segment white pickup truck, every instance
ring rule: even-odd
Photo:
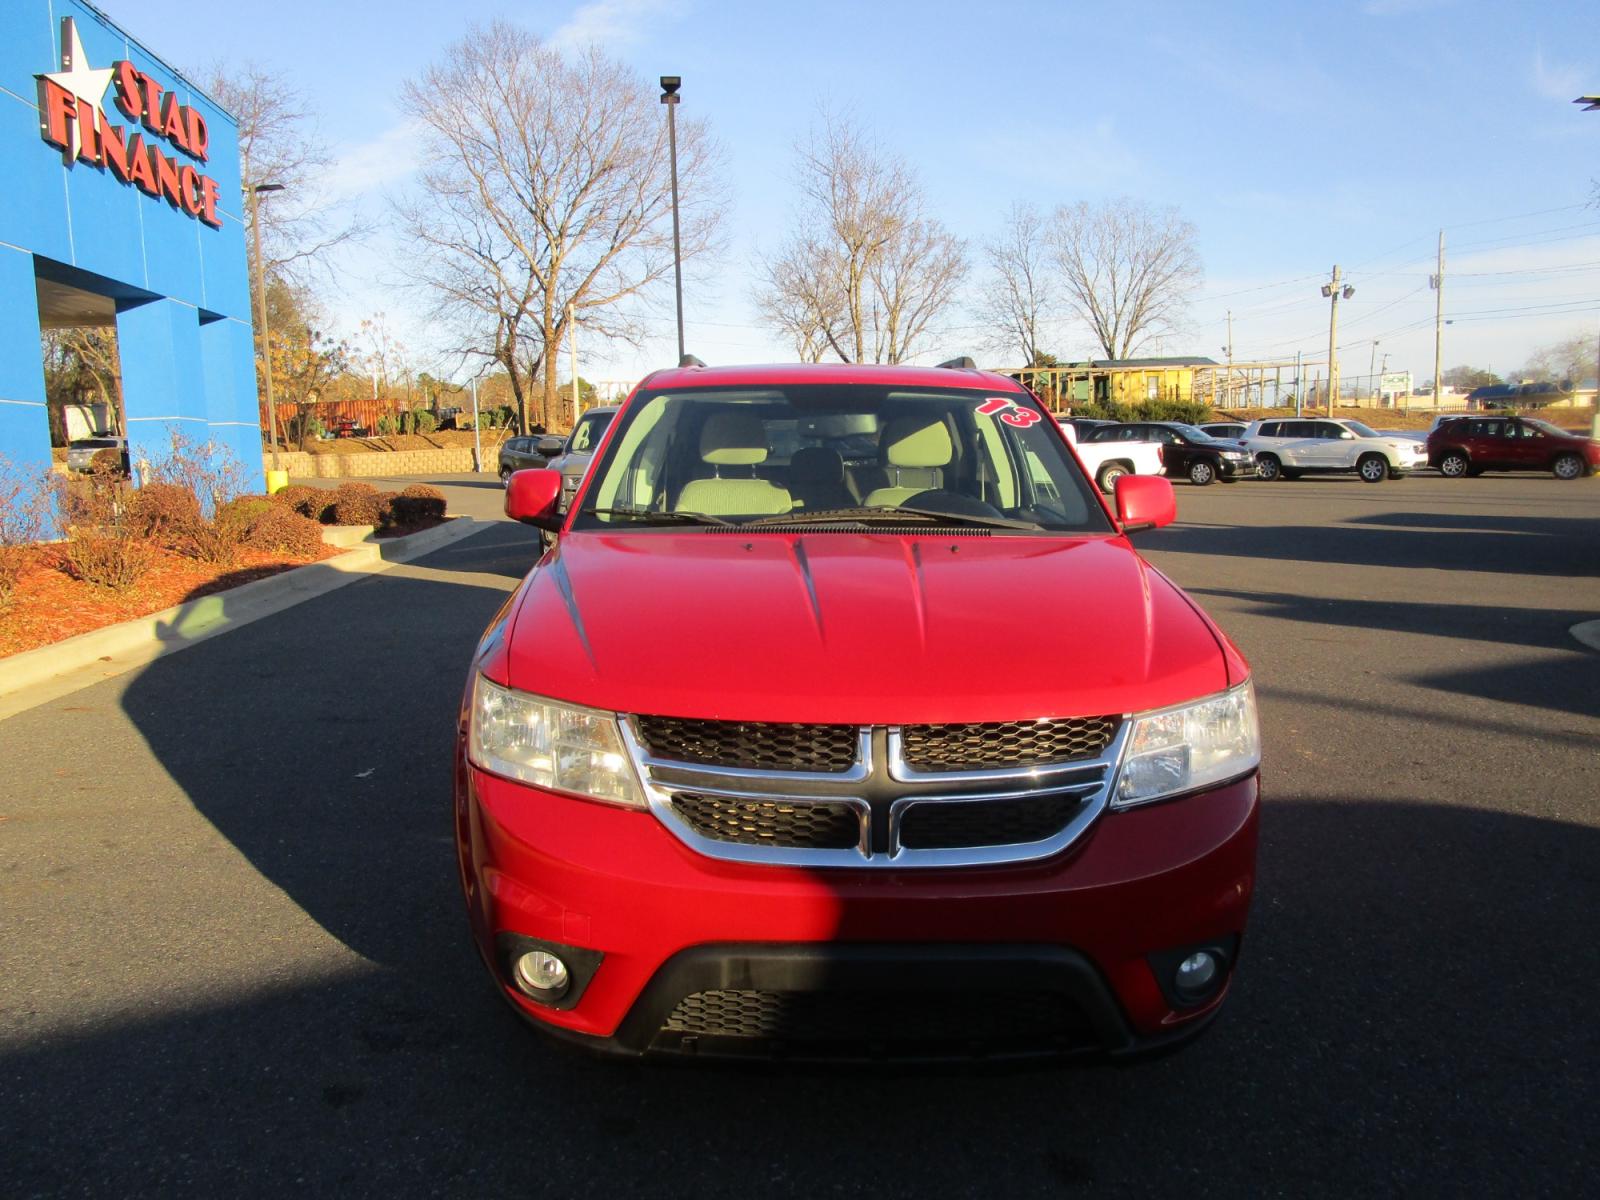
[[[1160,442],[1151,441],[1118,441],[1087,443],[1080,442],[1074,425],[1062,421],[1061,428],[1087,472],[1103,493],[1112,494],[1116,479],[1126,474],[1161,475],[1164,471]]]

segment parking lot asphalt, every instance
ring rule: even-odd
[[[1600,482],[1501,476],[1451,482],[1429,475],[1373,486],[1346,479],[1177,489],[1180,523],[1135,540],[1217,618],[1253,662],[1263,713],[1265,802],[1257,900],[1235,991],[1215,1029],[1179,1055],[1124,1068],[879,1070],[671,1069],[595,1061],[532,1035],[493,996],[469,943],[451,856],[449,794],[452,723],[472,643],[536,553],[533,531],[503,522],[432,555],[0,723],[0,964],[0,1195],[272,1193],[987,1196],[1124,1195],[1592,1195],[1600,969],[1600,658],[1566,633],[1600,614]],[[1072,621],[1036,597],[1044,619]]]

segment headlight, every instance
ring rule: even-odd
[[[1259,728],[1252,681],[1188,706],[1134,716],[1111,806],[1124,808],[1188,792],[1244,775],[1260,764]]]
[[[491,772],[545,788],[632,807],[645,808],[646,802],[621,738],[615,714],[574,707],[496,685],[480,675],[475,680],[469,725],[468,756],[474,765]]]

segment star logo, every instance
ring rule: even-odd
[[[43,79],[49,80],[80,102],[88,104],[97,115],[103,115],[103,98],[115,72],[113,68],[94,69],[90,67],[73,18],[63,18],[61,40],[61,71],[42,75]],[[68,162],[77,157],[82,147],[80,121],[70,121],[70,143],[67,149]]]

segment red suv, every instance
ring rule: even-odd
[[[1255,878],[1260,733],[1247,663],[1191,599],[1137,555],[1127,535],[1174,519],[1172,487],[1164,478],[1123,477],[1108,509],[1050,416],[1013,380],[955,367],[802,366],[676,369],[653,374],[623,403],[573,503],[562,511],[558,472],[521,470],[509,481],[507,514],[560,535],[491,623],[475,654],[460,713],[454,801],[460,869],[473,935],[501,995],[548,1032],[620,1054],[858,1057],[1141,1053],[1187,1041],[1218,1012],[1237,962]]]
[[[1443,421],[1427,436],[1428,463],[1450,478],[1479,474],[1486,470],[1550,470],[1558,479],[1576,479],[1600,469],[1600,442],[1566,432],[1542,420],[1516,416],[1464,417]]]

